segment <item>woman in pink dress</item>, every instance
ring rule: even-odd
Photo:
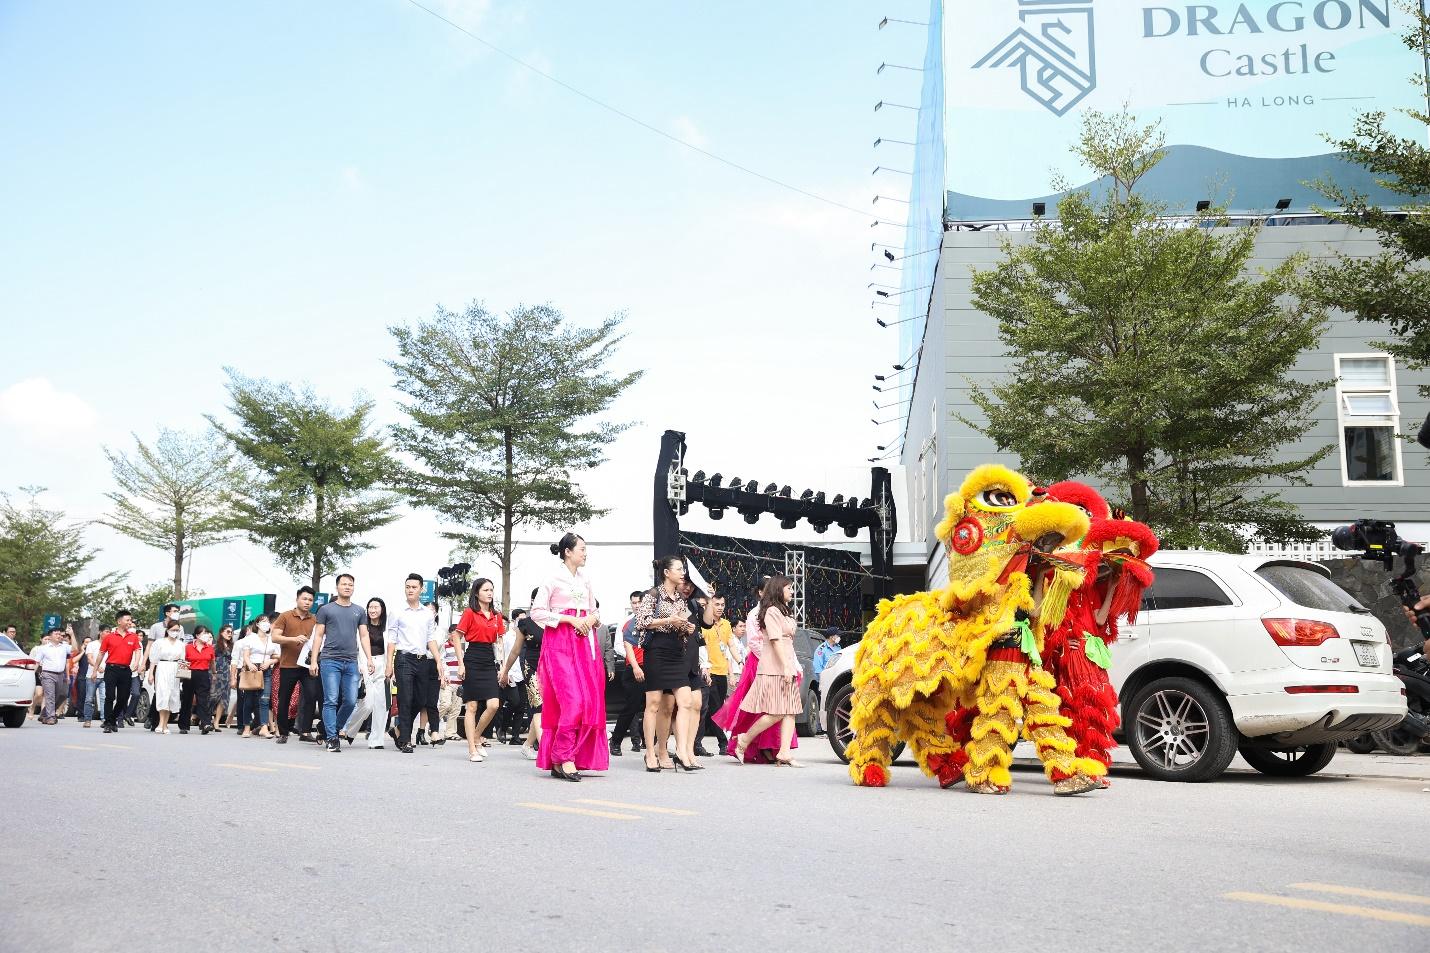
[[[741,702],[740,711],[757,719],[741,734],[736,736],[734,758],[742,763],[753,739],[770,730],[778,730],[779,743],[774,762],[781,766],[803,767],[791,757],[790,746],[795,734],[795,717],[804,710],[799,686],[801,672],[792,641],[798,626],[789,609],[794,596],[793,580],[785,576],[775,576],[765,585],[758,607],[763,646],[752,686]]]
[[[765,647],[760,617],[760,601],[758,600],[745,619],[745,630],[747,655],[742,667],[741,678],[725,704],[713,718],[730,735],[725,752],[735,757],[738,736],[754,725],[759,716],[741,710],[744,699],[754,684],[758,671],[758,660]],[[752,737],[744,753],[744,763],[771,763],[781,744],[779,725],[775,725]],[[798,737],[790,741],[790,748],[798,748]]]
[[[562,560],[562,568],[538,589],[529,612],[530,618],[544,629],[538,672],[543,695],[542,728],[537,763],[554,777],[569,781],[581,781],[581,770],[608,770],[609,752],[606,736],[605,665],[593,631],[599,623],[594,592],[583,571],[586,560],[585,539],[569,531],[550,550]]]

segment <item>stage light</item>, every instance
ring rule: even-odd
[[[802,501],[806,501],[811,500],[814,496],[814,491],[808,488],[805,488],[800,495],[799,499]]]
[[[1042,202],[1034,202],[1032,206],[1032,212],[1035,217],[1043,217],[1046,213],[1046,203]]]
[[[1292,202],[1291,198],[1280,198],[1274,207],[1278,211],[1284,211],[1288,210]]]
[[[818,522],[820,523],[812,523],[811,525],[815,532],[822,534],[828,530],[830,524],[828,523]]]
[[[779,491],[779,495],[785,498],[790,498],[792,493],[791,487],[788,485],[783,485]]]
[[[845,503],[846,509],[857,509],[859,505],[857,494],[848,498]]]
[[[1197,212],[1204,212],[1210,209],[1211,204],[1210,200],[1203,199],[1196,202],[1195,208]]]
[[[843,503],[845,498],[843,494],[837,494],[834,498],[832,502],[832,506],[841,506]]]
[[[762,492],[766,495],[771,495],[775,493],[778,488],[776,484],[772,483],[768,483]]]
[[[891,262],[896,260],[895,256],[891,252],[886,249],[883,254]]]
[[[792,517],[790,518],[785,518],[780,520],[780,525],[782,529],[790,530],[795,528],[799,521],[799,517]]]
[[[719,520],[723,518],[725,507],[721,506],[710,506],[708,509],[708,515],[713,520]]]
[[[702,470],[697,470],[695,474],[691,479],[691,482],[697,483],[701,483],[705,481],[706,473]]]
[[[819,491],[814,494],[813,499],[815,503],[821,505],[826,502],[824,491]]]
[[[856,526],[845,526],[843,529],[844,535],[849,538],[853,538],[857,537],[860,528]]]
[[[709,485],[713,488],[720,488],[722,481],[722,475],[717,472],[709,479]]]
[[[747,512],[742,514],[745,522],[752,525],[757,523],[760,515],[758,511],[754,512]]]

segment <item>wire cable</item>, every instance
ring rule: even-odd
[[[579,97],[628,121],[679,145],[743,173],[825,204],[854,213],[865,219],[875,219],[869,212],[849,206],[765,174],[693,144],[661,129],[556,77],[504,50],[416,0],[407,0],[408,3],[467,36],[501,56]]]

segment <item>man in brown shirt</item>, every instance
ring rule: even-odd
[[[309,671],[298,663],[299,656],[312,634],[317,618],[310,611],[315,600],[315,595],[312,587],[304,586],[296,592],[296,607],[279,615],[272,625],[271,637],[280,647],[278,682],[275,694],[279,729],[278,744],[286,744],[293,725],[292,702],[295,689],[303,686]],[[301,708],[313,695],[310,688],[302,692]],[[305,732],[310,722],[306,719],[303,728]]]

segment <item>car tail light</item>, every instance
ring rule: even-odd
[[[1352,694],[1358,693],[1358,686],[1352,685],[1301,685],[1297,686],[1286,686],[1285,691],[1290,694],[1314,694],[1319,693]]]
[[[1265,618],[1261,621],[1275,643],[1284,647],[1311,647],[1318,646],[1329,640],[1340,638],[1339,632],[1332,623],[1317,620],[1278,618]]]
[[[28,658],[17,658],[5,663],[5,667],[23,668],[33,670],[37,668],[38,664],[34,659]]]

